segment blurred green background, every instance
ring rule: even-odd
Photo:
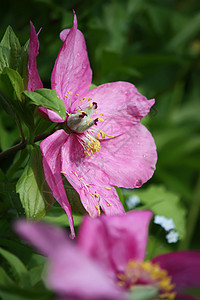
[[[23,45],[29,37],[29,21],[31,20],[35,26],[37,32],[42,27],[39,37],[40,45],[40,53],[37,61],[40,75],[45,87],[50,87],[50,80],[51,72],[61,44],[59,34],[61,30],[72,26],[74,9],[78,19],[78,26],[85,36],[90,61],[93,72],[93,83],[97,85],[106,82],[124,80],[135,84],[139,91],[148,98],[156,98],[156,103],[151,112],[143,121],[152,133],[156,141],[158,152],[158,160],[156,172],[151,180],[141,188],[141,193],[154,184],[157,189],[164,189],[162,196],[168,208],[174,209],[173,196],[178,197],[178,205],[175,210],[177,217],[179,213],[185,220],[180,224],[184,227],[181,240],[175,249],[200,248],[199,235],[200,222],[199,217],[200,195],[200,2],[192,0],[117,0],[87,0],[83,1],[55,0],[22,1],[8,0],[1,3],[0,16],[0,36],[2,37],[8,25],[12,27]],[[18,141],[18,132],[13,121],[1,110],[0,131],[0,142],[1,150],[5,150]],[[148,197],[143,199],[141,194],[142,202],[144,206]],[[177,222],[177,231],[180,226]]]

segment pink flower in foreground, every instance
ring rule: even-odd
[[[47,283],[51,289],[55,291],[60,297],[59,299],[98,299],[131,299],[131,293],[140,286],[149,285],[154,287],[158,294],[151,297],[155,299],[174,299],[176,292],[178,297],[185,299],[193,299],[183,293],[184,288],[200,285],[200,252],[190,251],[171,253],[156,257],[151,261],[144,261],[148,234],[148,227],[152,214],[150,211],[134,211],[125,215],[103,216],[94,219],[85,217],[81,226],[76,244],[66,237],[65,232],[41,223],[28,223],[20,220],[17,224],[16,229],[19,234],[30,242],[44,255],[48,256],[48,260]],[[132,296],[134,300],[134,294]]]
[[[58,97],[64,101],[68,118],[64,120],[56,113],[46,108],[40,108],[54,122],[62,123],[62,128],[45,139],[40,145],[43,156],[43,163],[45,176],[55,198],[63,208],[68,216],[72,234],[74,237],[73,221],[71,210],[64,188],[62,180],[62,174],[79,194],[82,204],[89,215],[94,217],[100,215],[100,208],[107,215],[124,214],[124,209],[119,199],[114,186],[129,188],[138,188],[153,175],[157,158],[156,147],[151,134],[139,121],[147,114],[154,103],[154,99],[148,100],[138,92],[133,84],[126,82],[119,82],[107,83],[90,90],[92,75],[84,38],[82,34],[77,28],[77,21],[75,13],[73,27],[62,31],[60,37],[63,43],[55,63],[51,77],[51,87],[56,90]],[[32,58],[36,59],[38,51],[38,38],[32,25],[32,33],[31,40],[33,53]],[[36,81],[41,88],[41,83],[38,76],[36,65],[32,63],[29,73],[35,74],[33,85],[36,89]],[[32,80],[29,80],[29,87],[32,91]]]

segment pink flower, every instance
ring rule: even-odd
[[[89,62],[84,38],[82,34],[77,28],[77,21],[75,13],[73,27],[62,31],[60,35],[63,44],[60,50],[54,66],[51,78],[51,87],[56,90],[58,97],[64,101],[67,114],[66,120],[62,119],[57,113],[45,108],[41,110],[54,122],[62,123],[62,129],[58,130],[41,142],[40,146],[43,154],[43,165],[46,178],[55,198],[65,210],[69,220],[72,236],[74,236],[73,221],[71,210],[63,185],[62,174],[78,193],[85,210],[93,217],[100,215],[100,210],[109,215],[124,213],[124,209],[119,199],[114,186],[129,188],[138,188],[153,175],[157,158],[155,143],[150,133],[139,121],[147,114],[154,103],[154,99],[148,100],[138,92],[133,84],[126,82],[120,82],[106,83],[89,91],[92,79],[92,73]],[[34,54],[35,60],[37,55],[37,36],[35,32]],[[32,64],[32,73],[36,72],[36,65]]]
[[[156,294],[151,298],[171,299],[175,299],[175,292],[180,298],[187,299],[193,299],[184,294],[184,288],[193,287],[200,285],[200,252],[190,251],[171,253],[156,257],[151,261],[144,261],[148,234],[148,227],[152,214],[150,211],[134,211],[125,215],[103,216],[94,219],[85,217],[81,226],[76,244],[66,237],[66,234],[58,228],[54,228],[41,223],[28,223],[20,220],[17,224],[16,229],[19,234],[30,242],[44,255],[48,256],[47,284],[64,300],[67,296],[71,299],[130,299],[127,295],[133,293],[139,287],[148,285],[154,287]]]

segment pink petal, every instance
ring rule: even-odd
[[[126,132],[117,137],[105,140],[101,140],[101,148],[99,152],[94,153],[94,155],[90,158],[92,162],[94,162],[109,176],[110,180],[110,185],[113,185],[128,188],[138,188],[144,183],[151,178],[154,172],[157,159],[156,146],[153,138],[151,134],[142,124],[138,123],[139,124],[134,125]]]
[[[74,245],[71,244],[66,247],[61,247],[51,258],[48,274],[47,282],[52,289],[59,294],[69,296],[73,299],[125,299],[125,295],[114,284],[108,276],[106,272],[102,269],[100,265],[87,256],[83,251]]]
[[[62,99],[65,102],[67,111],[71,112],[72,107],[72,103],[77,100],[76,94],[82,95],[86,93],[91,85],[92,75],[86,47],[84,37],[82,33],[77,29],[77,20],[74,12],[74,24],[68,33],[60,50],[54,66],[51,78],[52,88],[56,90],[58,97]],[[65,95],[69,96],[68,91],[74,94],[73,95],[72,98],[68,100],[64,97]],[[60,36],[63,36],[62,32]]]
[[[78,239],[79,246],[90,256],[101,263],[101,265],[107,268],[110,272],[115,274],[124,271],[125,266],[130,259],[144,260],[148,234],[148,226],[153,213],[149,211],[133,211],[135,212],[130,212],[125,215],[117,216],[117,215],[108,217],[104,216],[94,219],[88,218],[84,218],[83,222],[80,228]]]
[[[105,172],[104,172],[93,162],[84,155],[84,151],[75,134],[71,134],[64,145],[62,147],[61,157],[62,163],[61,171],[70,183],[79,194],[82,203],[85,208],[92,217],[96,216],[100,214],[99,205],[107,215],[118,214],[124,214],[124,209],[114,188],[109,185],[109,179]]]
[[[67,238],[65,232],[58,228],[42,223],[32,223],[24,221],[20,221],[15,224],[15,229],[18,234],[27,240],[38,250],[43,254],[48,256],[49,264],[47,270],[47,282],[49,286],[53,290],[64,299],[74,299],[74,297],[78,297],[80,299],[125,299],[125,297],[112,282],[108,277],[108,276],[97,263],[92,260]]]
[[[43,85],[38,72],[37,67],[36,58],[39,53],[39,47],[38,34],[36,34],[35,28],[32,23],[31,21],[30,23],[30,38],[28,52],[28,78],[29,76],[28,85],[28,89],[29,91],[33,91],[36,89],[43,88]]]
[[[68,136],[64,130],[57,130],[56,132],[49,136],[39,144],[43,155],[43,166],[46,180],[53,193],[54,198],[56,199],[65,211],[68,217],[69,223],[71,230],[71,234],[72,238],[75,236],[73,224],[73,220],[71,210],[65,191],[63,184],[61,172],[61,161],[60,157],[61,149],[63,145],[68,138]]]
[[[41,253],[46,256],[50,255],[55,251],[56,247],[59,247],[65,243],[67,247],[67,241],[66,234],[58,228],[45,225],[44,223],[28,222],[24,220],[20,220],[15,223],[15,227],[14,228],[17,233],[24,239],[25,239],[30,243]]]
[[[175,289],[178,293],[182,294],[185,288],[186,289],[192,287],[199,287],[200,285],[200,251],[184,251],[180,252],[174,252],[155,257],[152,261],[152,262],[157,263],[159,263],[160,267],[168,271],[168,273],[172,278],[172,282],[176,284]]]
[[[57,113],[51,110],[46,108],[47,107],[39,107],[39,110],[43,113],[48,116],[48,117],[52,122],[59,123],[63,123],[64,121]]]
[[[93,101],[97,103],[97,114],[93,117],[99,117],[98,113],[103,113],[102,117],[106,122],[98,121],[97,127],[102,129],[106,134],[116,136],[126,131],[135,124],[136,124],[149,112],[151,107],[155,103],[154,99],[148,100],[138,92],[136,88],[133,84],[126,82],[115,82],[111,83],[107,83],[97,87],[89,91],[84,97],[91,97]]]

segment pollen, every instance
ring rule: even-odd
[[[99,198],[99,194],[97,193],[93,193],[94,196],[98,198]]]
[[[91,187],[91,185],[90,184],[86,184],[87,187]]]
[[[113,205],[109,203],[105,204],[108,206],[106,207],[111,207]]]
[[[92,97],[88,97],[88,101],[91,101],[92,99]]]
[[[102,118],[98,118],[100,120],[98,121],[104,122],[108,122]]]
[[[111,187],[105,187],[105,189],[110,190],[111,190]]]
[[[90,109],[91,108],[93,107],[93,103],[91,102],[89,105]]]
[[[98,205],[95,205],[95,209],[96,208],[98,212],[98,216],[100,216],[100,209]]]
[[[68,94],[72,96],[72,92],[68,91],[67,92]]]
[[[76,94],[77,97],[79,97],[79,94]]]
[[[114,138],[114,136],[110,135],[109,135],[105,133],[101,130],[100,131],[101,137],[104,138],[107,136],[107,137]]]
[[[104,114],[103,113],[99,113],[99,115],[103,116]]]
[[[78,178],[78,175],[75,171],[74,173]]]
[[[140,282],[144,280],[148,284],[156,286],[158,288],[159,298],[160,299],[171,300],[175,299],[176,294],[173,290],[175,286],[175,285],[171,283],[171,278],[168,274],[166,270],[161,269],[159,265],[158,264],[154,264],[149,261],[141,262],[142,261],[132,260],[126,265],[125,270],[125,272],[121,273],[118,274],[118,285],[127,289],[134,289],[135,285],[139,284]]]

